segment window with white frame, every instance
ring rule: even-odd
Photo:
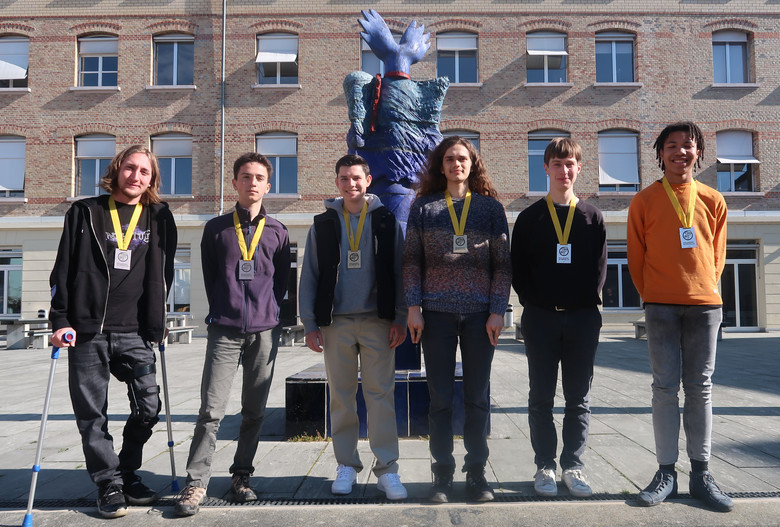
[[[0,197],[22,197],[24,194],[25,170],[25,159],[26,141],[24,137],[14,136],[0,136],[0,176]]]
[[[567,82],[567,36],[561,33],[553,32],[533,32],[526,35],[527,55],[527,83],[543,83],[550,84]]]
[[[257,51],[256,61],[258,69],[258,84],[298,84],[298,35],[283,33],[270,33],[257,36]]]
[[[442,132],[442,136],[446,138],[447,137],[458,136],[471,142],[474,146],[478,152],[480,148],[480,137],[479,133],[474,132],[466,130],[448,130]]]
[[[596,54],[596,82],[603,83],[629,83],[635,81],[634,66],[634,48],[635,38],[633,34],[620,32],[602,32],[596,34],[595,50]]]
[[[114,36],[91,36],[78,38],[79,50],[79,86],[86,87],[116,87],[118,79],[118,38]]]
[[[624,191],[635,192],[639,189],[638,134],[634,132],[622,130],[609,130],[598,133],[599,173],[599,191],[608,191],[619,192]]]
[[[25,37],[13,36],[0,37],[0,88],[23,88],[28,86],[29,48],[29,39]]]
[[[641,299],[634,285],[629,272],[627,260],[627,250],[625,244],[608,244],[608,254],[606,279],[602,292],[602,301],[604,309],[639,309],[641,305]]]
[[[549,179],[544,167],[544,152],[551,140],[558,137],[569,137],[570,133],[556,130],[541,130],[528,133],[528,174],[529,172],[528,186],[529,192],[549,192]]]
[[[0,315],[17,315],[21,314],[22,287],[22,251],[19,249],[0,249]]]
[[[465,32],[447,32],[436,35],[437,58],[437,77],[448,77],[451,83],[478,83],[477,64],[477,35]]]
[[[76,138],[77,181],[76,186],[79,196],[92,196],[106,193],[99,186],[100,180],[104,176],[109,165],[116,152],[116,141],[114,136],[103,134],[93,134]]]
[[[361,48],[361,70],[373,76],[378,74],[383,75],[386,73],[385,64],[374,53],[366,41],[360,38]],[[397,33],[391,33],[396,43],[400,43],[401,35]]]
[[[748,37],[746,33],[738,31],[720,31],[712,34],[713,54],[713,83],[718,84],[740,84],[749,82],[748,53]]]
[[[158,158],[161,180],[160,190],[162,195],[192,195],[192,139],[191,135],[171,133],[152,137],[152,150]]]
[[[154,37],[155,85],[166,86],[172,85],[179,86],[186,86],[193,85],[194,55],[194,37],[186,34],[167,34]]]
[[[174,258],[174,278],[173,283],[168,295],[167,304],[168,313],[189,313],[191,309],[190,301],[191,261],[191,250],[189,246],[178,246]]]
[[[718,190],[722,192],[749,191],[754,191],[754,174],[753,166],[760,161],[754,157],[753,144],[753,134],[749,131],[729,130],[716,133],[717,161],[717,178]]]
[[[271,194],[298,194],[297,179],[298,172],[297,153],[297,134],[276,132],[257,135],[256,140],[256,150],[267,157],[273,168],[273,173],[271,179]]]

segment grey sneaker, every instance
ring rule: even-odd
[[[563,471],[562,478],[563,481],[572,496],[582,498],[592,496],[592,489],[585,480],[581,470],[579,469],[567,469]]]
[[[734,507],[732,499],[719,488],[709,471],[690,472],[689,489],[691,496],[701,500],[708,506],[713,509],[720,512],[730,512]]]
[[[191,516],[196,514],[199,509],[199,505],[206,496],[206,488],[198,487],[191,485],[187,485],[180,494],[174,506],[174,511],[177,516]]]
[[[557,487],[555,471],[549,468],[541,468],[536,473],[534,477],[534,490],[539,496],[552,497],[557,495]]]
[[[235,501],[239,503],[245,503],[245,502],[257,500],[257,496],[251,487],[250,482],[250,474],[234,474],[231,479],[231,490],[233,493]]]
[[[638,498],[640,504],[644,506],[653,506],[662,502],[669,497],[673,498],[677,497],[678,488],[676,471],[670,472],[665,472],[658,470],[650,484],[644,490],[639,493]]]

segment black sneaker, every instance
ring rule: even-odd
[[[709,507],[720,512],[730,512],[733,508],[733,500],[719,488],[709,471],[690,472],[689,489],[691,496],[701,500]]]
[[[466,487],[467,495],[470,500],[478,502],[486,502],[494,500],[494,494],[484,475],[484,470],[479,469],[477,470],[472,470],[467,472],[466,481]]]
[[[123,486],[123,490],[127,503],[134,505],[143,505],[151,503],[157,499],[157,493],[152,489],[142,483],[141,478],[134,474],[123,476],[124,485]]]
[[[257,496],[251,487],[250,482],[250,474],[234,474],[231,479],[231,488],[236,502],[241,503],[257,500]]]
[[[658,470],[650,484],[642,491],[638,495],[639,504],[645,506],[653,506],[662,502],[667,498],[673,498],[677,497],[677,492],[678,488],[676,471],[666,472]]]
[[[428,497],[431,502],[440,503],[447,503],[452,492],[453,482],[453,475],[448,473],[446,474],[434,474],[434,479]]]
[[[99,485],[97,504],[99,514],[105,518],[117,518],[127,515],[127,505],[123,491],[122,485],[114,482],[106,482]]]

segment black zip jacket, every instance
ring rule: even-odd
[[[49,318],[55,331],[64,327],[72,327],[79,333],[101,333],[104,326],[109,287],[109,266],[104,247],[99,238],[106,230],[104,212],[107,208],[108,196],[104,195],[76,201],[66,213],[62,234],[54,267],[50,276],[52,298]],[[173,280],[177,233],[173,216],[166,203],[144,205],[150,215],[150,235],[144,280],[142,296],[138,308],[139,335],[145,340],[158,343],[164,336],[166,317],[166,297]]]

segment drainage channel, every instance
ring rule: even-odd
[[[207,497],[201,502],[201,507],[253,507],[318,505],[322,506],[345,505],[376,505],[399,504],[417,505],[429,503],[425,498],[413,498],[391,502],[381,497],[301,498],[268,498],[246,503],[237,503],[217,498]],[[623,502],[635,499],[635,494],[595,494],[588,498],[575,498],[568,496],[547,497],[512,495],[502,495],[498,493],[495,498],[496,503],[544,502],[605,501]],[[36,500],[34,505],[36,509],[56,509],[89,508],[95,506],[95,499],[78,498],[80,499],[46,499]],[[735,499],[780,498],[780,492],[737,492],[728,494]],[[0,509],[27,509],[27,500],[0,500]],[[165,498],[157,501],[154,507],[173,507],[175,503],[174,498]],[[671,501],[690,499],[690,495],[681,493],[676,499]],[[470,503],[466,501],[456,501],[450,503]]]

